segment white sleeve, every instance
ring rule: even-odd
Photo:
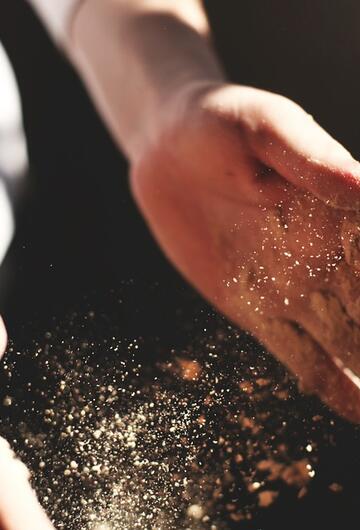
[[[67,32],[71,23],[71,19],[76,7],[84,0],[28,0],[29,3],[34,9],[48,30],[51,35],[58,44],[64,45],[67,37]]]
[[[12,204],[23,185],[24,177],[28,166],[26,143],[23,128],[20,97],[14,73],[9,60],[0,42],[0,84],[1,88],[0,107],[0,266],[4,258],[13,236],[15,225],[14,212]],[[0,358],[1,356],[1,331],[0,333]]]

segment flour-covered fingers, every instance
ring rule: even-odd
[[[339,365],[333,357],[326,353],[316,341],[296,324],[290,321],[281,319],[271,319],[264,323],[264,328],[258,334],[266,347],[298,378],[301,389],[308,393],[316,394],[325,403],[340,415],[355,423],[360,423],[360,387],[356,379]]]
[[[352,215],[348,214],[344,220],[342,224],[342,228],[341,237],[343,247],[346,261],[352,269],[360,274],[360,218],[359,214]]]
[[[356,375],[360,376],[360,326],[350,316],[347,311],[346,307],[340,299],[334,294],[326,290],[322,290],[311,293],[309,297],[309,302],[305,309],[298,314],[298,322],[316,341],[328,354],[339,360]]]
[[[353,268],[353,267],[343,260],[338,266],[331,280],[331,290],[338,298],[346,309],[346,311],[350,318],[360,326],[360,274],[356,273]]]

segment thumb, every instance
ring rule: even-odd
[[[299,106],[287,98],[271,95],[271,100],[265,102],[265,111],[262,111],[263,116],[260,134],[255,135],[255,142],[254,149],[258,157],[263,163],[277,171],[283,178],[298,187],[308,191],[327,204],[338,208],[356,210],[360,209],[360,164],[352,158],[349,152],[314,121],[312,117]]]

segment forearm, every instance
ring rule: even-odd
[[[70,54],[97,106],[117,141],[131,160],[135,160],[140,154],[145,145],[150,142],[160,116],[168,100],[190,83],[201,81],[222,81],[222,71],[209,44],[209,29],[206,17],[200,2],[196,0],[85,0],[77,11],[72,22],[68,46]]]

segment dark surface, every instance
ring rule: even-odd
[[[223,320],[208,311],[203,311],[195,305],[178,313],[176,332],[172,331],[168,339],[174,349],[169,350],[165,335],[140,337],[128,317],[137,315],[127,302],[137,287],[123,288],[123,297],[114,297],[111,303],[93,305],[81,304],[81,311],[63,319],[56,318],[46,334],[33,343],[28,340],[24,346],[21,336],[12,346],[0,371],[0,433],[8,439],[34,474],[33,480],[40,498],[57,524],[62,523],[70,530],[81,530],[87,528],[76,524],[76,514],[80,512],[79,495],[91,496],[92,488],[78,479],[63,481],[64,463],[80,458],[75,450],[76,438],[62,441],[60,434],[68,424],[67,417],[79,389],[86,395],[86,402],[98,403],[100,386],[110,384],[119,389],[123,386],[122,374],[141,363],[143,368],[137,370],[127,394],[112,406],[103,403],[95,409],[93,422],[109,412],[136,410],[136,401],[154,399],[160,419],[166,404],[152,396],[156,386],[184,399],[190,415],[198,402],[202,408],[210,389],[216,391],[214,398],[219,403],[207,413],[206,434],[190,443],[190,449],[197,449],[197,461],[202,462],[202,472],[185,475],[195,481],[195,490],[203,483],[203,496],[207,500],[209,492],[218,490],[214,476],[225,482],[223,497],[211,504],[213,512],[222,522],[221,530],[303,530],[309,528],[357,530],[360,461],[359,454],[360,431],[335,417],[316,400],[299,396],[294,384],[288,381],[282,368],[244,336],[239,337]],[[248,492],[247,483],[260,478],[255,465],[265,458],[288,462],[308,457],[317,473],[306,487],[304,497],[298,498],[300,487],[288,487],[281,481],[265,482],[265,490],[269,488],[279,492],[278,500],[268,509],[256,508],[257,496]],[[209,378],[187,384],[163,373],[158,363],[169,362],[184,352],[202,363],[210,363]],[[272,377],[272,390],[261,399],[239,391],[239,381],[253,382],[259,377]],[[262,428],[257,432],[229,420],[229,414],[244,414]],[[252,517],[237,524],[229,518],[228,503]],[[158,294],[156,289],[142,291],[141,303],[145,307],[153,306]],[[68,381],[69,395],[51,402],[51,398],[58,396],[59,382],[64,379]],[[231,453],[212,443],[220,437],[230,441]],[[46,423],[48,407],[55,409],[57,421],[53,426]],[[171,404],[166,408],[168,419],[178,418],[180,410]],[[289,397],[285,400],[276,398],[276,390],[287,389]],[[245,460],[240,466],[235,464],[233,458],[238,450]],[[341,484],[342,491],[336,494],[328,488],[333,483]],[[43,433],[44,443],[37,444],[32,434]],[[233,477],[228,485],[224,476],[230,465]],[[12,406],[2,406],[6,395],[12,396]],[[128,347],[135,337],[139,347],[138,351]],[[91,378],[83,377],[89,365],[93,370]],[[184,451],[174,448],[175,456],[181,460]],[[38,470],[41,459],[46,462],[45,472]],[[313,452],[309,455],[304,448],[312,443]],[[279,444],[285,444],[284,456],[278,450]],[[141,389],[141,396],[134,396],[133,390]],[[210,352],[220,354],[211,360]],[[145,329],[142,319],[137,328]],[[266,413],[266,419],[261,420],[261,413]],[[116,458],[116,447],[111,446]],[[146,525],[140,530],[151,530]],[[201,529],[210,530],[205,524]]]
[[[162,345],[175,343],[179,348],[194,326],[195,306],[202,304],[162,256],[152,239],[129,194],[126,163],[113,144],[92,107],[78,79],[69,66],[51,44],[37,21],[21,0],[3,0],[0,6],[0,36],[14,65],[21,93],[31,166],[29,195],[19,212],[18,231],[7,261],[10,271],[7,299],[2,300],[2,307],[11,335],[19,347],[29,345],[31,337],[39,337],[66,313],[76,307],[80,312],[92,308],[107,316],[101,324],[128,336],[141,335]],[[301,104],[356,156],[360,156],[359,130],[360,94],[358,25],[360,18],[360,4],[355,1],[335,1],[255,0],[222,2],[206,1],[213,24],[216,42],[232,80],[280,92]],[[337,421],[336,447],[323,447],[318,489],[299,504],[291,500],[259,516],[251,528],[259,530],[302,530],[306,527],[351,530],[357,528],[360,465],[358,453],[358,437],[354,429]],[[347,484],[346,495],[335,496],[322,486],[336,473]],[[22,370],[27,378],[32,367],[25,360]]]

